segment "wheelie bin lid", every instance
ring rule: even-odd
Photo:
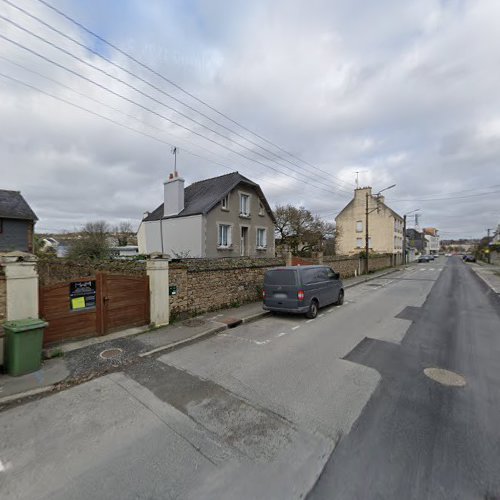
[[[25,319],[8,321],[3,323],[3,327],[5,330],[9,330],[15,333],[19,333],[36,329],[48,327],[48,323],[40,319],[30,318]]]

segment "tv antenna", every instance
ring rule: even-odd
[[[177,176],[176,162],[177,158],[178,148],[175,146],[174,145],[171,149],[171,152],[174,156],[174,175]]]
[[[368,171],[366,170],[362,170],[364,171],[355,171],[356,177],[356,189],[360,188],[359,187],[359,173],[363,173]]]

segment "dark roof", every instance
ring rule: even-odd
[[[206,214],[239,184],[245,184],[254,188],[271,218],[275,221],[272,211],[259,185],[247,178],[236,172],[200,181],[194,183],[185,188],[184,193],[184,209],[177,215],[164,217],[164,204],[159,205],[156,209],[143,219],[143,221],[155,221],[164,218],[175,218],[193,215]]]
[[[31,220],[35,221],[39,219],[32,210],[19,191],[1,190],[0,188],[0,218],[7,218],[27,220]]]

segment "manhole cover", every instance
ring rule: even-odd
[[[443,385],[457,387],[462,387],[466,385],[466,382],[464,377],[454,372],[443,369],[437,368],[424,368],[424,374],[428,377],[437,382]]]
[[[197,319],[195,318],[193,319],[189,319],[184,321],[183,324],[185,326],[192,327],[201,326],[205,324],[205,321],[201,319]]]
[[[107,349],[103,351],[99,354],[102,359],[108,359],[117,357],[121,355],[123,351],[122,349],[118,348],[110,348],[112,349]]]

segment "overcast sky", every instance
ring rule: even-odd
[[[500,2],[496,0],[380,0],[376,2],[353,0],[225,0],[113,0],[103,1],[46,0],[51,4],[258,136],[252,134],[95,38],[37,0],[13,0],[14,4],[82,44],[78,45],[0,0],[0,15],[51,42],[52,46],[0,17],[0,34],[43,56],[46,60],[0,37],[0,155],[0,188],[20,190],[39,216],[37,231],[73,230],[88,221],[102,219],[112,224],[129,219],[136,227],[144,211],[153,209],[163,200],[163,182],[173,167],[172,144],[179,146],[178,169],[187,183],[237,170],[261,185],[271,205],[290,203],[304,206],[330,220],[351,199],[358,170],[360,186],[370,185],[377,191],[393,183],[397,186],[386,193],[386,203],[401,214],[420,208],[420,225],[440,228],[442,238],[480,237],[500,222]],[[96,116],[21,84],[19,80],[100,115]],[[124,72],[98,56],[102,55],[129,71]]]

